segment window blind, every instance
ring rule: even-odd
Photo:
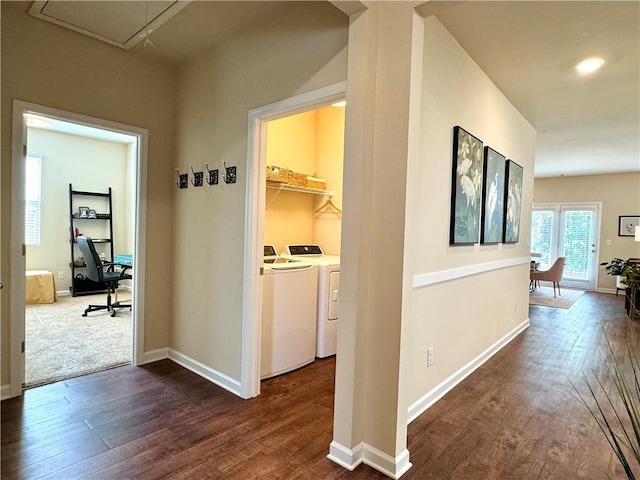
[[[31,246],[39,246],[41,242],[41,177],[42,155],[28,153],[26,157],[25,162],[25,244]]]

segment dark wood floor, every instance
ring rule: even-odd
[[[1,479],[204,479],[213,478],[236,479],[381,479],[385,477],[363,464],[351,473],[325,459],[332,436],[334,359],[325,359],[288,375],[263,382],[262,396],[245,402],[167,360],[141,368],[123,367],[26,391],[23,397],[2,402],[1,445]],[[408,446],[413,467],[403,479],[590,479],[625,478],[597,428],[570,393],[568,380],[580,380],[581,371],[602,370],[603,327],[615,343],[621,343],[628,332],[621,296],[587,293],[569,310],[535,307],[530,308],[531,327],[409,426]]]

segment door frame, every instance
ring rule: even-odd
[[[11,242],[10,248],[11,260],[11,296],[10,383],[10,397],[21,396],[25,367],[22,349],[25,333],[25,281],[24,242],[24,208],[16,208],[24,203],[24,186],[23,145],[27,145],[24,113],[31,113],[60,120],[92,127],[126,134],[137,137],[136,180],[135,194],[136,204],[134,240],[134,256],[136,264],[136,270],[133,283],[133,295],[135,299],[132,312],[133,332],[133,365],[140,365],[144,363],[144,316],[146,219],[147,201],[147,170],[148,130],[133,126],[86,115],[14,99],[12,122],[12,193]]]
[[[574,281],[564,281],[562,285],[571,288],[584,288],[589,291],[593,290],[597,290],[598,280],[598,256],[600,247],[601,229],[602,210],[603,206],[602,202],[597,202],[564,202],[542,203],[537,203],[533,205],[533,210],[551,210],[557,213],[557,217],[554,221],[554,228],[557,230],[556,239],[559,243],[561,232],[563,207],[568,207],[564,210],[578,210],[582,207],[596,207],[596,214],[594,220],[593,232],[594,236],[593,241],[594,246],[590,276],[591,280],[588,284],[584,282]],[[557,244],[554,248],[558,249],[561,245]],[[556,251],[559,257],[560,251]]]
[[[249,112],[247,164],[247,178],[245,200],[245,216],[244,267],[242,328],[241,379],[240,393],[243,398],[252,398],[260,394],[260,348],[262,285],[262,278],[259,274],[262,264],[262,249],[264,241],[264,215],[266,191],[266,122],[329,105],[346,97],[346,81],[333,85],[254,109]]]

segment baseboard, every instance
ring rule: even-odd
[[[168,358],[191,371],[219,386],[240,397],[242,397],[241,392],[241,385],[239,381],[230,377],[223,373],[209,367],[181,353],[169,348],[168,351]]]
[[[70,296],[71,294],[69,290],[67,289],[68,290],[56,291],[56,293],[57,297],[61,297]]]
[[[346,469],[352,471],[363,462],[363,443],[358,444],[355,448],[350,449],[333,440],[330,445],[330,451],[327,458]]]
[[[600,293],[615,294],[616,294],[616,289],[606,288],[598,288],[597,287],[596,292]]]
[[[505,346],[530,325],[529,319],[527,319],[471,361],[424,395],[408,407],[408,424],[414,420],[453,388],[465,379],[469,375]]]
[[[330,452],[327,456],[328,459],[348,470],[352,471],[359,465],[363,463],[394,479],[398,479],[411,468],[412,464],[409,461],[409,452],[405,449],[401,454],[394,458],[379,450],[363,442],[357,445],[354,449],[350,449],[334,441],[330,445]]]
[[[11,385],[7,384],[8,385],[4,385],[0,386],[0,401],[6,399],[11,398]]]
[[[144,352],[143,356],[143,360],[142,365],[162,360],[169,358],[169,349],[165,347],[166,348],[162,348],[146,352]]]

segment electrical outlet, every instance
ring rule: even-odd
[[[427,350],[427,367],[428,367],[432,366],[433,362],[433,347],[429,347]]]
[[[64,271],[59,271],[58,274],[58,279],[64,279]]]
[[[518,302],[514,302],[514,313],[517,313],[518,309]]]

